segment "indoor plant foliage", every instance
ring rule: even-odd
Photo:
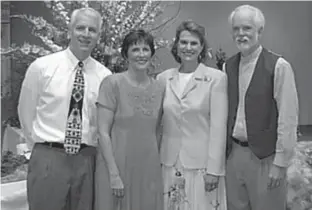
[[[288,200],[287,210],[312,210],[312,141],[303,141],[302,142],[298,142],[295,148],[294,152],[294,156],[289,167],[287,172],[288,178],[288,192],[287,197],[288,195],[287,201]]]
[[[164,9],[171,3],[150,0],[137,2],[127,1],[45,1],[45,6],[50,9],[53,17],[53,24],[42,17],[37,17],[30,15],[21,14],[12,16],[12,18],[20,18],[26,21],[32,29],[32,34],[37,37],[42,41],[42,46],[37,45],[25,42],[22,46],[17,46],[13,45],[8,49],[2,49],[2,54],[10,56],[18,62],[28,64],[38,57],[62,50],[66,48],[68,43],[68,25],[71,13],[75,9],[85,7],[92,7],[99,11],[102,16],[104,24],[103,23],[102,35],[98,44],[92,53],[93,57],[114,72],[124,71],[125,63],[120,54],[120,49],[121,43],[125,35],[132,29],[141,28],[151,32],[155,37],[155,43],[156,49],[169,46],[170,41],[164,39],[157,36],[175,16],[166,18],[161,21],[160,17]],[[154,67],[157,67],[157,62],[154,62]]]
[[[224,62],[226,61],[227,57],[226,58],[226,53],[223,51],[221,47],[218,47],[220,48],[216,50],[215,55],[216,65],[220,71],[221,70],[222,70]]]

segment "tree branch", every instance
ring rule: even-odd
[[[165,27],[168,23],[176,18],[180,12],[181,8],[181,1],[179,1],[179,6],[177,11],[176,14],[169,19],[163,23],[150,30],[149,32],[155,31],[162,27],[166,28]]]
[[[152,12],[153,12],[156,7],[160,5],[161,2],[159,0],[150,10],[142,20],[137,24],[135,25],[139,26],[143,23],[144,19],[145,21],[146,19],[151,13]]]

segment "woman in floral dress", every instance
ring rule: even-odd
[[[166,89],[163,107],[163,113],[162,120],[163,126],[161,150],[161,162],[163,166],[163,171],[165,199],[165,210],[226,210],[225,173],[226,138],[227,116],[227,78],[225,73],[219,70],[204,65],[208,48],[205,38],[205,28],[192,21],[184,21],[178,27],[176,31],[176,37],[171,51],[176,61],[181,64],[178,67],[169,69],[158,75],[158,79],[166,83]]]
[[[163,185],[161,167],[159,153],[159,142],[156,134],[160,119],[162,102],[164,91],[164,85],[159,81],[155,80],[148,75],[148,67],[150,66],[151,58],[155,53],[153,37],[149,34],[142,30],[136,30],[129,33],[125,38],[122,45],[122,55],[128,62],[128,71],[112,75],[105,78],[100,86],[98,102],[98,118],[100,138],[99,143],[99,152],[97,160],[95,183],[96,188],[95,199],[95,210],[163,210]]]

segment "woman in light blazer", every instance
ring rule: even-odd
[[[206,59],[207,51],[207,46],[205,38],[205,29],[201,26],[192,21],[185,21],[177,28],[175,41],[171,51],[175,59],[180,65],[176,68],[169,69],[158,75],[158,79],[166,83],[166,89],[163,107],[163,128],[161,148],[161,161],[163,168],[165,209],[170,210],[179,207],[184,210],[226,210],[225,184],[224,186],[225,165],[226,134],[227,108],[227,78],[225,73],[216,69],[205,66],[202,62]]]

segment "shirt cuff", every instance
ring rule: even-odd
[[[292,153],[280,152],[276,152],[275,157],[273,163],[275,165],[281,167],[288,167],[290,165],[290,161],[292,156]]]
[[[218,166],[215,164],[211,163],[206,167],[205,172],[208,174],[218,176],[225,176],[225,166]]]

